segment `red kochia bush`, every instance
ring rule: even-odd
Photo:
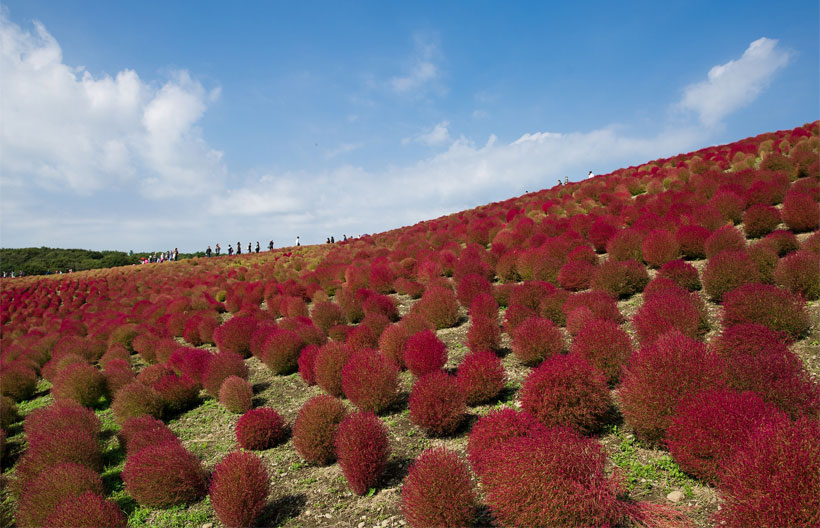
[[[750,434],[765,420],[777,417],[780,413],[776,407],[767,403],[758,395],[752,392],[737,392],[726,389],[719,389],[695,394],[681,401],[675,409],[667,434],[666,443],[671,454],[683,470],[712,484],[717,483],[720,468],[738,449],[742,447]]]
[[[58,373],[51,391],[55,399],[71,399],[84,406],[90,407],[95,406],[106,393],[106,378],[95,366],[79,363],[68,366]]]
[[[199,460],[178,443],[165,443],[148,447],[127,456],[122,476],[126,491],[141,505],[157,508],[164,508],[175,505],[192,503],[202,497],[207,489],[207,475]]]
[[[375,348],[378,346],[378,335],[368,326],[364,324],[360,324],[352,328],[351,328],[346,337],[345,344],[352,350],[357,350]]]
[[[257,408],[245,412],[238,421],[235,430],[237,441],[242,448],[252,450],[263,450],[274,446],[286,437],[286,425],[284,420],[278,412],[270,408]]]
[[[161,397],[167,410],[172,413],[179,412],[187,409],[193,405],[198,399],[201,386],[187,375],[179,376],[172,372],[166,374],[154,383],[153,387]]]
[[[208,366],[214,355],[206,350],[187,347],[181,347],[174,352],[169,359],[168,366],[174,370],[180,375],[186,375],[199,384],[202,384],[204,374]]]
[[[266,504],[269,494],[269,483],[270,479],[265,462],[254,454],[239,451],[228,454],[217,464],[211,478],[209,494],[214,511],[221,522],[228,527],[244,528],[253,526]]]
[[[218,397],[220,387],[225,379],[231,375],[235,375],[241,378],[246,379],[248,375],[248,368],[241,355],[230,352],[220,352],[212,357],[203,375],[202,384],[204,389],[213,397]]]
[[[410,421],[432,435],[442,436],[453,433],[461,423],[466,412],[466,405],[465,396],[459,386],[456,378],[443,371],[436,371],[427,374],[417,379],[413,386],[409,399]]]
[[[390,451],[387,430],[381,421],[373,413],[360,411],[349,415],[341,422],[335,436],[335,453],[343,473],[353,492],[359,495],[363,495],[371,488],[375,486],[387,463]]]
[[[297,369],[300,350],[304,347],[305,344],[296,331],[283,329],[274,332],[269,335],[262,345],[260,351],[260,359],[274,374],[283,375],[291,373]]]
[[[325,395],[319,395],[308,400],[300,409],[293,426],[293,444],[300,456],[308,462],[319,465],[326,465],[332,462],[335,458],[333,441],[339,425],[347,415],[346,409],[341,401],[331,396]]]
[[[105,493],[100,476],[93,470],[75,463],[67,462],[48,469],[24,484],[15,518],[18,527],[36,527],[43,526],[45,521],[63,500],[81,495],[89,491],[100,494]]]
[[[668,262],[678,258],[680,251],[680,247],[674,234],[664,229],[652,230],[647,236],[642,243],[642,253],[644,262],[651,267],[658,268]]]
[[[124,360],[118,359],[107,361],[102,374],[105,378],[106,390],[109,395],[114,395],[122,387],[135,380],[135,375],[128,363]]]
[[[475,516],[476,506],[476,494],[469,470],[458,454],[441,447],[427,449],[411,465],[402,487],[402,510],[409,525],[413,528],[444,527],[472,526]]]
[[[393,362],[386,359],[378,350],[365,349],[354,353],[342,368],[342,386],[344,394],[349,400],[361,410],[379,413],[388,408],[397,398],[399,389],[398,380],[399,369]]]
[[[720,477],[723,506],[716,514],[715,522],[729,526],[749,526],[772,527],[795,526],[820,526],[820,420],[804,418],[794,422],[782,420],[765,423],[752,433],[744,448],[738,449],[726,464]]]
[[[457,297],[462,306],[469,307],[476,296],[481,293],[490,293],[492,289],[492,285],[486,277],[476,274],[468,274],[459,281],[457,288]]]
[[[501,330],[495,318],[490,318],[479,315],[471,317],[470,326],[467,333],[467,344],[470,350],[474,352],[491,350],[490,351],[498,350],[500,346]]]
[[[434,332],[429,330],[425,330],[416,333],[409,337],[405,344],[404,357],[404,362],[406,366],[414,376],[419,377],[423,375],[440,369],[446,364],[447,358],[447,348],[445,344],[437,338]]]
[[[800,243],[793,232],[786,230],[776,230],[769,234],[764,238],[764,242],[768,245],[781,257],[800,248]]]
[[[589,288],[594,274],[598,266],[583,260],[571,260],[562,266],[557,275],[557,282],[562,288],[573,291],[585,290]]]
[[[147,415],[131,418],[125,422],[118,436],[121,445],[125,450],[127,454],[133,454],[146,447],[168,442],[173,443],[180,443],[179,439],[167,425],[163,422]]]
[[[687,290],[699,290],[701,287],[701,282],[696,268],[690,264],[682,260],[672,260],[663,265],[659,270],[657,276],[663,278],[667,278],[671,280],[680,287]]]
[[[536,364],[547,358],[560,353],[564,346],[563,337],[557,326],[550,320],[539,317],[530,317],[517,326],[512,333],[512,350],[516,357],[525,364],[530,365]]]
[[[314,324],[326,332],[332,327],[345,322],[345,318],[339,305],[329,301],[323,302],[315,303],[311,314]]]
[[[5,396],[0,396],[0,429],[7,430],[13,423],[17,422],[20,418],[17,407],[12,399]]]
[[[713,301],[721,301],[725,294],[744,284],[756,282],[760,276],[757,266],[746,251],[734,251],[726,250],[710,258],[703,272],[702,278],[704,289]]]
[[[27,441],[30,447],[35,446],[40,438],[59,437],[63,430],[69,429],[89,433],[95,440],[99,437],[101,429],[101,423],[92,410],[81,406],[74,401],[67,400],[56,402],[52,405],[34,410],[26,417],[23,426]]]
[[[404,368],[404,361],[403,357],[405,344],[411,333],[402,325],[398,323],[394,323],[384,329],[379,339],[379,350],[385,357],[393,362],[400,368]]]
[[[745,211],[743,215],[744,230],[748,238],[758,238],[766,235],[772,232],[777,226],[781,220],[779,211],[774,207],[762,204],[755,204]]]
[[[742,232],[733,226],[727,225],[713,232],[705,242],[704,245],[706,255],[709,259],[721,252],[729,250],[736,251],[742,250],[746,248],[746,240]]]
[[[320,348],[313,363],[314,374],[317,385],[332,396],[341,397],[343,393],[342,380],[342,370],[345,364],[351,355],[351,351],[347,345],[336,342],[329,342]]]
[[[219,391],[219,401],[228,411],[239,414],[246,413],[252,406],[253,391],[249,383],[244,379],[234,375],[231,375],[224,380]]]
[[[652,442],[662,440],[669,425],[674,407],[684,398],[699,391],[717,388],[723,381],[722,365],[718,358],[708,350],[704,344],[676,332],[671,332],[659,338],[651,345],[645,346],[633,353],[623,374],[620,391],[621,409],[627,424],[633,427],[639,436]]]
[[[681,253],[685,259],[701,259],[706,257],[705,248],[705,243],[711,233],[707,228],[697,225],[684,225],[679,228],[676,234],[676,238],[679,245]]]
[[[300,376],[307,385],[315,385],[316,383],[314,366],[315,364],[315,359],[320,349],[319,346],[313,345],[309,345],[302,349],[297,362]]]
[[[247,358],[250,354],[250,340],[258,323],[256,319],[252,316],[235,316],[222,324],[213,332],[213,338],[220,352],[230,352]]]
[[[3,381],[0,387],[0,394],[7,396],[16,401],[28,399],[34,394],[37,380],[37,375],[33,368],[18,361],[13,363],[0,366],[0,375]]]
[[[570,352],[584,357],[593,366],[606,376],[607,380],[612,384],[618,381],[622,369],[632,352],[631,341],[628,334],[617,324],[611,321],[598,319],[592,319],[583,327],[573,340]]]
[[[61,501],[45,521],[44,526],[51,528],[94,528],[103,526],[107,528],[127,528],[127,518],[116,502],[105,498],[101,495],[92,491],[88,491],[80,495],[67,498]]]
[[[624,519],[624,509],[617,498],[620,491],[615,477],[606,477],[605,470],[607,459],[606,452],[596,440],[583,438],[566,428],[553,428],[535,436],[516,437],[487,453],[482,482],[487,504],[502,526],[609,526],[618,524]]]
[[[707,332],[709,327],[705,306],[701,298],[695,293],[677,293],[673,291],[661,291],[648,298],[633,317],[632,321],[641,343],[646,344],[650,343],[663,334],[675,329],[690,338],[698,338]]]
[[[779,261],[774,272],[774,278],[776,283],[791,292],[802,295],[805,300],[817,300],[820,296],[820,254],[804,250],[800,250],[785,257]]]
[[[538,421],[529,413],[508,408],[493,411],[478,420],[473,426],[469,434],[467,451],[470,463],[474,471],[480,478],[483,474],[486,467],[485,459],[491,450],[514,438],[526,436],[535,436],[541,434],[547,430],[545,426]]]
[[[456,325],[459,320],[458,310],[459,306],[457,299],[454,292],[450,288],[438,286],[433,286],[426,291],[414,307],[422,316],[426,320],[430,323],[437,329],[448,328]]]
[[[522,387],[520,396],[522,408],[546,426],[568,426],[581,433],[590,432],[598,428],[604,415],[612,405],[609,395],[606,378],[583,358],[576,355],[561,355],[549,358],[536,369],[529,374]]]
[[[618,323],[623,322],[623,317],[618,308],[615,299],[610,296],[605,291],[591,291],[581,292],[570,295],[562,307],[563,311],[567,316],[578,308],[588,308],[596,318],[608,320]]]
[[[794,340],[801,338],[807,333],[810,327],[810,321],[805,302],[800,296],[774,286],[759,284],[746,284],[725,295],[723,325],[727,327],[738,324],[749,323],[761,324],[770,328],[775,331],[784,333]]]
[[[817,200],[807,193],[796,191],[790,191],[783,201],[783,207],[782,214],[784,223],[792,230],[796,232],[802,232],[816,230],[820,225],[820,206]]]
[[[641,291],[649,281],[649,277],[645,268],[641,263],[635,260],[626,260],[622,261],[612,260],[607,260],[599,266],[592,281],[592,288],[603,291],[617,298],[625,298]]]
[[[477,405],[494,399],[505,388],[505,373],[500,359],[493,352],[480,350],[468,354],[458,368],[457,375],[457,380],[461,389],[465,396],[467,405]]]
[[[147,414],[156,418],[161,416],[164,408],[164,403],[160,395],[154,389],[135,381],[121,388],[114,396],[111,406],[116,421],[120,424],[133,417]]]
[[[32,438],[37,443],[30,443],[29,448],[17,466],[17,477],[19,482],[25,483],[31,480],[41,473],[46,472],[62,463],[71,462],[81,465],[98,472],[102,469],[102,456],[97,436],[85,430],[64,428],[56,434]]]
[[[618,261],[631,260],[642,260],[642,245],[644,237],[640,232],[634,229],[625,229],[618,232],[610,238],[606,245],[606,249],[610,259]]]

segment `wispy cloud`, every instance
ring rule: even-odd
[[[401,75],[392,77],[388,84],[393,91],[400,95],[417,95],[434,85],[440,76],[440,69],[438,65],[441,55],[437,39],[432,35],[424,33],[416,33],[414,37],[414,53],[409,61],[405,72]]]
[[[714,126],[732,112],[752,102],[769,83],[777,71],[787,65],[792,54],[778,45],[778,40],[763,37],[751,43],[740,58],[711,68],[706,80],[686,87],[678,108],[697,112],[701,123],[707,126]]]
[[[349,153],[358,149],[362,147],[364,143],[343,143],[336,147],[326,151],[325,156],[327,159],[331,159]]]
[[[411,138],[404,138],[402,141],[403,144],[407,144],[411,142],[415,142],[432,147],[444,145],[452,141],[448,131],[449,121],[442,121],[429,130]]]

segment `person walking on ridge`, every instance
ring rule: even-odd
[[[300,245],[300,238],[298,235],[296,238],[296,244],[294,244],[298,247],[300,247],[301,243]]]
[[[237,242],[236,254],[239,255],[243,254],[242,253],[241,248],[241,242]]]
[[[220,246],[218,242],[215,246],[215,256],[220,256],[221,247]]]
[[[260,245],[258,240],[256,243],[255,249],[255,253],[259,253],[260,251]]]
[[[273,239],[272,241],[271,239],[268,246],[269,250],[269,251],[273,251],[274,245]]]

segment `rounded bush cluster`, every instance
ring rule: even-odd
[[[130,418],[146,414],[156,418],[161,417],[164,409],[164,403],[162,398],[156,390],[139,382],[135,381],[122,387],[114,396],[111,406],[115,419],[118,424],[122,425]]]
[[[664,229],[658,229],[652,231],[647,235],[642,244],[642,253],[644,262],[652,268],[658,268],[671,261],[677,259],[680,252],[680,246],[675,235],[669,231]]]
[[[30,398],[34,393],[37,381],[37,375],[34,369],[29,366],[18,361],[0,366],[0,374],[3,380],[2,386],[0,386],[0,394],[10,397],[13,401],[21,401]]]
[[[94,366],[82,363],[77,363],[69,366],[58,373],[51,391],[55,399],[71,399],[84,406],[94,407],[107,392],[106,377]]]
[[[672,330],[676,330],[691,338],[698,338],[705,334],[709,328],[705,305],[700,297],[695,293],[678,293],[670,291],[661,291],[648,298],[633,317],[632,321],[641,343],[646,344],[650,343],[662,335]]]
[[[301,350],[305,345],[298,333],[292,330],[281,329],[270,334],[265,340],[260,349],[260,359],[274,374],[283,375],[289,374],[297,370],[299,354]]]
[[[270,408],[257,408],[245,412],[237,422],[235,430],[237,441],[242,448],[252,450],[262,450],[269,449],[285,439],[287,434],[285,421],[278,412]]]
[[[680,287],[686,290],[699,290],[701,287],[701,282],[696,268],[692,265],[682,260],[672,260],[663,265],[659,270],[657,276],[663,278],[667,278],[671,280]]]
[[[226,455],[214,468],[208,493],[215,513],[224,526],[241,528],[252,527],[266,505],[270,491],[269,486],[270,479],[265,461],[253,454],[239,451]]]
[[[720,302],[725,294],[744,284],[756,282],[759,278],[759,271],[757,266],[746,251],[734,251],[726,250],[710,258],[703,272],[702,278],[704,289],[711,299]]]
[[[379,338],[379,349],[382,354],[400,368],[404,368],[404,348],[407,340],[410,336],[410,332],[401,323],[394,323],[384,329]]]
[[[462,422],[466,411],[465,395],[461,390],[456,378],[443,371],[437,371],[426,374],[415,381],[409,399],[410,421],[431,435],[440,436],[452,434]]]
[[[62,428],[49,435],[26,436],[30,446],[17,466],[16,474],[18,481],[24,484],[43,472],[47,471],[63,463],[72,462],[83,466],[98,472],[102,470],[102,455],[98,435],[83,429]]]
[[[495,448],[514,438],[526,436],[535,436],[543,433],[548,429],[527,412],[506,408],[493,411],[479,419],[473,426],[469,434],[467,450],[470,463],[475,473],[481,478],[486,467],[485,459],[488,453]]]
[[[416,377],[441,369],[446,364],[447,358],[447,347],[442,341],[438,339],[433,331],[429,330],[423,330],[412,335],[406,340],[404,351],[404,362],[409,371]]]
[[[765,423],[753,432],[743,448],[739,449],[726,464],[720,477],[723,506],[716,514],[716,522],[730,526],[762,526],[769,527],[792,526],[817,526],[820,522],[820,420],[804,418],[794,422],[783,420]]]
[[[621,372],[632,352],[632,345],[628,334],[617,324],[611,321],[593,318],[579,331],[573,340],[570,352],[585,358],[588,362],[605,376],[610,383],[616,383],[620,378]]]
[[[501,329],[495,317],[491,318],[479,315],[475,315],[471,319],[469,328],[467,332],[467,344],[470,350],[474,352],[481,351],[494,351],[500,349]]]
[[[207,488],[207,475],[199,460],[179,444],[171,443],[165,443],[148,447],[127,456],[122,476],[126,491],[141,505],[157,508],[162,508],[194,502],[205,495]]]
[[[147,415],[131,418],[125,422],[118,436],[121,446],[123,446],[127,454],[133,454],[147,447],[167,443],[173,443],[180,444],[180,440],[167,425],[163,422]]]
[[[476,511],[476,491],[466,464],[459,458],[458,454],[442,447],[427,449],[411,465],[402,487],[402,510],[409,525],[414,528],[471,526],[474,520]]]
[[[522,386],[520,397],[522,408],[546,426],[567,426],[581,433],[592,432],[599,427],[605,414],[612,406],[606,379],[600,372],[595,370],[583,357],[576,355],[562,355],[549,358],[536,369],[529,374]]]
[[[97,527],[104,526],[108,528],[127,528],[127,518],[116,502],[105,498],[100,494],[92,491],[88,491],[80,495],[67,498],[60,502],[51,514],[45,519],[44,526],[51,528],[60,528]]]
[[[710,352],[703,343],[696,341],[677,332],[671,332],[660,337],[650,345],[642,347],[633,353],[623,374],[620,391],[621,409],[627,424],[633,427],[639,436],[651,442],[662,440],[671,421],[672,410],[684,398],[699,391],[717,388],[723,383],[722,365],[718,357]]]
[[[575,291],[584,290],[589,288],[593,277],[597,269],[596,265],[584,260],[571,260],[562,266],[557,275],[557,281],[560,286],[566,290]]]
[[[618,232],[610,238],[606,245],[606,250],[610,258],[617,261],[634,260],[639,261],[643,259],[642,250],[642,246],[644,237],[640,232],[634,229],[625,229]]]
[[[252,406],[253,391],[249,383],[244,379],[234,375],[231,375],[224,380],[220,388],[218,396],[220,402],[228,411],[239,414],[247,412]]]
[[[173,372],[169,372],[163,376],[153,384],[153,387],[163,400],[166,410],[172,413],[180,412],[189,408],[198,401],[200,389],[200,385],[192,379],[185,375],[179,376]]]
[[[498,302],[491,293],[480,293],[474,297],[469,309],[469,314],[471,318],[476,317],[485,317],[493,320],[497,320],[499,307]]]
[[[326,332],[332,327],[345,322],[345,318],[341,308],[335,303],[328,301],[315,303],[311,313],[311,317],[315,325]]]
[[[563,337],[557,326],[551,320],[535,316],[525,320],[512,331],[512,351],[521,362],[528,365],[535,365],[547,358],[561,353],[564,347]]]
[[[169,357],[168,366],[181,375],[186,375],[199,384],[202,384],[204,374],[208,366],[214,355],[206,350],[186,347],[180,347]]]
[[[106,363],[103,372],[107,394],[112,395],[116,394],[120,388],[134,381],[136,377],[133,371],[127,361],[119,359],[112,359]]]
[[[794,293],[799,294],[806,300],[816,300],[820,298],[820,254],[805,250],[801,250],[788,255],[779,261],[774,272],[774,281],[780,286]]]
[[[218,398],[220,389],[225,379],[233,375],[246,379],[248,375],[248,368],[242,356],[238,354],[230,352],[222,352],[213,355],[203,375],[202,382],[203,388],[213,397]]]
[[[366,349],[354,353],[342,368],[342,386],[344,394],[359,410],[379,413],[390,407],[397,400],[399,385],[399,368],[391,361],[385,358],[378,350]]]
[[[363,323],[351,328],[347,335],[345,342],[349,349],[352,351],[375,348],[378,346],[378,335],[363,321]],[[366,315],[365,320],[368,319]]]
[[[744,230],[748,238],[759,238],[769,234],[780,224],[781,218],[778,209],[772,206],[761,204],[755,204],[748,208],[743,214]]]
[[[736,225],[741,220],[741,216],[746,205],[745,200],[739,194],[727,190],[716,193],[709,201],[709,205],[713,207],[719,211],[725,220],[730,221]]]
[[[326,395],[319,395],[308,400],[300,409],[293,426],[293,445],[301,457],[308,462],[319,465],[327,465],[335,460],[335,453],[333,441],[339,425],[343,421],[347,414],[344,404],[336,398]]]
[[[462,306],[469,307],[476,296],[482,293],[488,294],[492,291],[492,286],[489,280],[484,276],[476,274],[468,274],[461,278],[457,286],[457,298]]]
[[[427,289],[418,302],[414,305],[414,309],[418,310],[422,317],[437,329],[449,328],[455,326],[459,320],[459,304],[455,294],[451,288],[436,286]]]
[[[770,328],[775,331],[784,333],[794,340],[801,338],[807,333],[810,327],[810,321],[805,302],[800,296],[770,285],[756,284],[748,284],[739,287],[727,294],[724,301],[723,327],[729,327],[737,324],[750,323],[761,324]]]
[[[792,191],[788,193],[783,201],[783,206],[782,215],[784,223],[792,230],[796,232],[803,232],[815,230],[820,226],[820,207],[816,198],[805,192]]]
[[[500,359],[491,351],[479,351],[468,354],[459,366],[457,373],[457,380],[461,389],[465,396],[467,405],[476,405],[488,402],[497,397],[506,386],[506,378],[504,369]]]
[[[383,423],[371,412],[360,411],[349,415],[341,422],[335,436],[335,451],[339,464],[346,479],[353,492],[358,495],[362,495],[375,486],[386,466],[390,451],[389,442],[386,429]]]
[[[776,418],[781,413],[772,405],[767,403],[758,395],[752,392],[737,392],[724,389],[696,393],[681,401],[675,409],[666,437],[666,444],[670,453],[681,468],[688,473],[713,484],[717,482],[721,467],[746,441],[749,435],[765,420]]]
[[[297,363],[300,376],[305,383],[310,386],[316,384],[315,371],[315,359],[319,352],[320,347],[316,345],[309,345],[301,350]]]
[[[705,244],[711,233],[710,229],[697,225],[683,225],[678,230],[676,234],[676,238],[680,248],[681,253],[685,259],[702,259],[706,257]]]
[[[568,316],[574,311],[579,308],[587,308],[596,318],[600,319],[609,320],[618,324],[623,322],[623,317],[619,310],[615,299],[604,291],[589,291],[576,293],[569,296],[563,305],[562,310]]]
[[[213,339],[222,354],[227,352],[238,354],[243,357],[247,357],[251,354],[250,345],[250,340],[255,330],[258,323],[256,319],[252,316],[236,316],[221,324],[213,333]]]
[[[781,257],[799,249],[800,247],[800,243],[794,233],[788,230],[775,230],[764,238],[764,242],[768,245]]]
[[[643,290],[649,280],[648,274],[643,264],[635,260],[618,261],[614,260],[607,260],[599,266],[591,284],[594,289],[603,291],[617,298],[626,298]]]
[[[11,398],[4,396],[0,396],[0,429],[7,430],[13,423],[17,422],[20,418],[17,407]]]
[[[18,527],[36,527],[43,526],[45,521],[55,510],[63,500],[79,496],[89,491],[99,494],[104,494],[104,489],[100,476],[93,470],[81,465],[69,461],[50,468],[29,481],[24,483],[15,518]]]
[[[332,396],[339,397],[343,396],[342,375],[342,369],[352,353],[346,344],[335,342],[329,342],[320,348],[316,355],[313,365],[313,369],[316,383],[321,389]]]
[[[738,251],[746,249],[746,240],[742,232],[733,226],[727,225],[713,232],[707,239],[704,244],[705,253],[707,258],[711,258],[721,252],[726,251]]]

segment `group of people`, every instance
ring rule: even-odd
[[[206,257],[216,256],[220,256],[221,252],[221,247],[219,243],[217,243],[213,251],[210,244],[205,251]],[[227,251],[228,255],[235,255],[233,254],[242,255],[242,246],[241,242],[237,242],[235,251],[233,246],[229,244]],[[252,243],[248,241],[247,248],[247,254],[255,253],[259,253],[261,248],[259,241],[256,241],[255,247],[252,247]],[[273,251],[274,245],[273,240],[270,240],[268,246],[268,251]],[[297,238],[297,246],[298,244],[298,236]]]
[[[593,178],[595,176],[593,172],[591,171],[590,170],[587,176],[587,179]],[[569,183],[568,178],[569,177],[565,176],[563,181],[563,185],[567,185]],[[561,179],[558,179],[558,183],[557,185],[561,187],[562,183]]]
[[[175,248],[173,251],[169,250],[165,252],[160,252],[159,254],[155,252],[145,258],[141,259],[143,264],[148,263],[159,263],[169,261],[177,261],[179,255],[178,248]]]

